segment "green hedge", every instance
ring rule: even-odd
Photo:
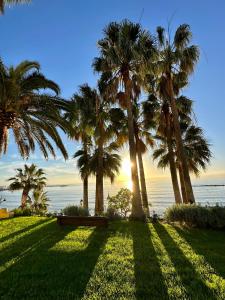
[[[63,214],[67,216],[89,216],[89,212],[88,209],[82,208],[84,207],[74,205],[70,205],[70,206],[65,207],[62,211]]]
[[[15,208],[13,211],[15,217],[26,216],[31,216],[32,214],[32,210],[29,208],[25,208],[23,209],[19,208]]]
[[[202,228],[211,228],[218,229],[225,228],[225,207],[214,206],[214,207],[205,206],[205,207],[197,205],[174,205],[166,210],[165,217],[166,221],[171,222],[177,222],[184,223],[190,226]]]

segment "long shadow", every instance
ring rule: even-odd
[[[195,229],[191,230],[187,229],[182,229],[178,227],[175,227],[176,230],[183,239],[187,241],[195,252],[200,255],[204,256],[206,260],[214,269],[218,275],[225,279],[225,231],[205,230]]]
[[[81,299],[84,294],[86,286],[90,278],[98,258],[103,249],[107,239],[107,229],[94,229],[86,241],[87,247],[82,250],[76,250],[73,245],[73,241],[66,242],[66,235],[75,229],[69,226],[61,228],[55,222],[43,227],[39,232],[40,243],[35,246],[14,265],[13,265],[0,274],[0,298],[4,295],[3,299],[36,299],[45,300],[54,299]],[[27,238],[35,243],[37,239],[37,231]],[[56,248],[52,247],[60,241],[62,248]],[[30,242],[23,240],[24,244]],[[76,236],[74,242],[76,245]],[[66,244],[63,246],[64,241]]]
[[[0,251],[0,266],[1,266],[13,259],[16,260],[17,257],[20,257],[21,253],[25,252],[26,251],[35,244],[39,242],[41,239],[46,237],[49,233],[55,226],[56,222],[55,220],[50,219],[36,227],[37,228],[29,232],[21,237],[17,237],[19,238],[14,240],[10,243]]]
[[[21,229],[11,233],[1,238],[0,239],[0,243],[2,243],[8,240],[13,238],[18,235],[26,232],[46,222],[48,222],[48,219],[42,219],[44,220],[39,220],[39,221],[33,224],[29,225],[26,227],[24,227]]]
[[[200,300],[200,299],[204,300],[213,299],[217,299],[216,297],[206,284],[202,280],[200,276],[195,269],[189,260],[185,256],[181,250],[173,239],[166,230],[162,224],[158,223],[154,225],[155,229],[174,265],[174,266],[182,281],[182,283],[185,288],[187,292],[188,299],[196,299]],[[197,291],[197,296],[196,294]]]
[[[151,233],[147,224],[139,222],[131,222],[131,229],[133,240],[134,263],[135,275],[136,295],[136,299],[145,299],[143,300],[152,299],[168,299],[168,295],[164,280],[156,254],[151,240]]]

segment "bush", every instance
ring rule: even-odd
[[[14,216],[14,217],[27,216],[31,216],[32,214],[32,210],[29,208],[20,209],[22,208],[17,208],[13,210]]]
[[[119,192],[114,196],[110,197],[110,196],[107,197],[108,205],[108,213],[113,213],[126,218],[128,213],[131,211],[131,205],[132,193],[129,189],[125,188],[121,188]]]
[[[122,219],[121,215],[119,214],[118,213],[116,210],[110,207],[109,207],[104,215],[106,217],[110,219],[108,220],[118,220]]]
[[[80,206],[72,205],[65,207],[62,211],[63,214],[67,216],[89,216],[89,212],[88,209],[84,208]]]
[[[198,205],[174,205],[166,210],[165,215],[165,219],[169,222],[177,222],[184,223],[190,226],[202,228],[209,228],[218,229],[225,228],[225,207],[221,207],[217,206],[213,207],[205,206],[205,207]]]

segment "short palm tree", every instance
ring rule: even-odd
[[[33,192],[32,202],[31,207],[33,211],[37,214],[42,215],[46,213],[48,209],[49,204],[47,203],[50,201],[47,195],[47,192],[44,192],[43,189],[35,189]]]
[[[179,91],[181,87],[187,84],[188,77],[193,71],[196,63],[199,57],[199,51],[198,47],[194,45],[190,45],[192,34],[188,25],[184,24],[178,27],[172,40],[169,33],[167,38],[163,27],[157,27],[158,57],[157,62],[152,66],[151,64],[151,71],[153,70],[158,80],[158,92],[161,99],[168,101],[172,114],[172,119],[177,146],[177,154],[180,162],[185,184],[186,196],[187,198],[185,202],[194,203],[195,201],[188,168],[187,157],[186,158],[182,140],[181,129],[180,129],[178,109],[176,105],[176,95]]]
[[[4,9],[5,5],[9,5],[7,6],[18,4],[28,3],[32,1],[30,0],[0,0],[0,13],[4,13]]]
[[[20,153],[23,158],[28,158],[30,153],[34,151],[37,144],[46,159],[49,153],[55,157],[55,151],[50,140],[54,142],[66,159],[68,155],[57,130],[57,126],[63,130],[68,126],[61,116],[61,110],[66,108],[66,102],[55,96],[59,94],[60,90],[57,84],[47,78],[39,72],[40,66],[37,62],[27,61],[23,61],[18,66],[6,68],[0,60],[0,155],[7,152],[8,138],[9,130],[11,130]],[[49,93],[42,93],[43,89],[48,89]]]
[[[94,127],[96,119],[96,115],[95,113],[96,109],[95,96],[91,88],[86,84],[84,84],[79,87],[79,92],[73,95],[69,108],[65,115],[66,120],[70,123],[72,131],[68,132],[69,137],[82,143],[82,149],[77,151],[74,155],[74,158],[78,158],[77,162],[77,166],[80,171],[81,177],[83,181],[83,199],[84,207],[88,209],[88,176],[89,178],[88,165],[90,154],[91,138],[94,132]]]
[[[212,154],[210,150],[210,145],[204,136],[203,130],[199,127],[192,124],[188,125],[186,124],[181,125],[182,131],[182,137],[185,153],[187,158],[189,171],[193,173],[198,176],[200,172],[200,169],[205,170],[210,161]],[[154,150],[153,157],[154,159],[158,159],[158,166],[161,168],[166,168],[169,164],[170,154],[167,145],[166,139],[162,136],[157,138],[160,141],[158,149]],[[183,198],[184,203],[185,201],[184,193],[185,189],[185,185],[181,170],[179,161],[177,156],[177,152],[175,138],[173,135],[172,140],[172,147],[173,155],[175,160],[175,164],[180,176],[180,181]]]
[[[84,142],[81,150],[76,151],[73,157],[77,159],[77,168],[79,169],[81,178],[83,181],[83,203],[84,207],[88,209],[89,208],[88,193],[88,179],[90,175],[89,163],[90,161],[91,156],[90,151],[90,145],[89,145],[85,142]]]
[[[45,185],[46,187],[46,180],[45,173],[43,169],[39,169],[37,166],[33,164],[29,166],[25,164],[23,169],[17,169],[17,173],[15,177],[10,178],[8,181],[12,181],[11,182],[9,186],[9,190],[14,191],[18,190],[22,190],[21,205],[22,210],[26,207],[29,196],[30,191],[35,190],[42,190]]]
[[[174,130],[173,129],[172,115],[170,110],[168,101],[157,98],[154,94],[150,94],[147,99],[143,104],[143,111],[145,119],[147,123],[153,121],[156,125],[156,140],[163,138],[166,143],[165,146],[168,150],[168,159],[173,188],[174,193],[175,201],[178,204],[182,203],[182,199],[180,191],[179,183],[177,173],[175,159],[173,149],[173,142],[174,144],[173,134]],[[178,108],[179,114],[179,121],[183,123],[190,123],[192,120],[192,102],[193,101],[182,95],[176,98],[176,104]],[[187,198],[185,194],[182,189],[182,194],[184,199]]]
[[[141,201],[136,155],[136,150],[133,117],[133,104],[132,83],[132,79],[134,76],[139,77],[140,69],[147,59],[149,59],[152,54],[153,42],[148,33],[142,30],[140,24],[135,24],[126,20],[119,23],[113,22],[108,25],[104,31],[104,35],[103,39],[98,41],[98,46],[100,50],[100,57],[95,59],[93,65],[95,71],[103,73],[105,77],[109,77],[107,81],[110,89],[116,92],[125,99],[128,119],[129,146],[131,165],[131,172],[133,188],[132,211],[132,216],[135,218],[143,218],[144,213]]]
[[[119,173],[121,164],[121,160],[120,156],[116,153],[119,147],[116,143],[113,142],[103,146],[102,155],[102,162],[103,178],[109,178],[112,184],[117,174],[118,175]],[[99,152],[98,145],[95,146],[97,146],[94,150],[89,162],[89,170],[91,174],[97,176],[99,169]],[[97,215],[102,213],[104,209],[104,202],[100,204],[97,200],[96,202],[95,209],[95,214],[98,214]],[[96,193],[98,190],[98,182],[96,179]],[[104,193],[103,196],[104,198]]]
[[[96,145],[96,149],[95,153],[98,158],[98,168],[96,172],[96,201],[95,214],[101,214],[104,210],[104,193],[103,180],[105,176],[111,177],[109,168],[111,164],[107,165],[104,161],[107,157],[107,153],[109,153],[113,160],[114,157],[116,163],[117,154],[113,155],[112,151],[117,150],[120,145],[118,142],[118,138],[123,127],[123,123],[124,115],[123,111],[119,108],[112,107],[112,105],[110,101],[110,97],[107,92],[105,84],[99,79],[98,85],[98,89],[95,90],[96,108],[96,125],[94,135],[94,141]],[[112,174],[113,174],[115,169],[112,169]],[[107,147],[108,143],[111,145]],[[105,148],[107,150],[105,153]],[[110,157],[107,158],[110,159]]]

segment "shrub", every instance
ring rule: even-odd
[[[20,209],[22,208],[17,208],[13,210],[14,215],[15,217],[26,216],[31,216],[32,214],[32,210],[29,208]]]
[[[65,207],[62,211],[63,214],[69,216],[89,216],[89,212],[88,209],[84,208],[80,206],[72,205]]]
[[[118,214],[118,212],[114,209],[110,207],[109,206],[105,214],[104,215],[104,216],[109,218],[111,220],[120,220],[122,218],[120,214]]]
[[[217,206],[213,207],[205,206],[205,207],[198,205],[174,205],[166,210],[165,215],[165,219],[169,222],[178,222],[188,224],[186,225],[195,227],[204,228],[211,228],[216,229],[225,228],[225,207],[221,207]]]
[[[116,214],[121,216],[122,217],[126,217],[127,215],[131,210],[131,205],[132,193],[129,189],[125,188],[121,188],[119,192],[114,196],[110,197],[109,196],[107,197],[108,203],[108,212],[111,213],[109,212]]]

